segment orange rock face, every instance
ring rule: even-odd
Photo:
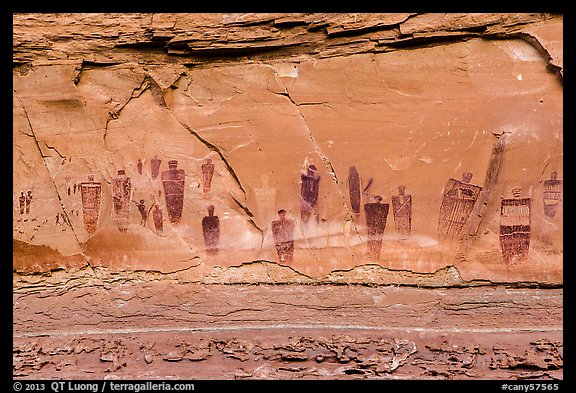
[[[272,14],[238,15],[234,14],[88,15],[76,24],[77,14],[56,14],[41,19],[29,14],[14,14],[13,185],[14,270],[21,273],[100,266],[115,271],[185,272],[188,280],[203,282],[268,282],[271,270],[281,282],[411,283],[428,276],[434,285],[441,285],[450,270],[449,283],[529,281],[550,284],[562,284],[563,236],[563,168],[562,17],[554,15],[438,14]],[[282,234],[283,243],[292,242],[289,258],[280,254],[273,227],[282,209],[293,230]]]

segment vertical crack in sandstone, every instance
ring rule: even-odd
[[[90,264],[89,260],[82,250],[81,243],[77,235],[74,227],[71,223],[70,217],[65,207],[58,189],[53,176],[42,152],[39,141],[37,137],[24,104],[15,89],[13,92],[21,107],[26,118],[31,134],[30,136],[34,139],[36,147],[37,147],[41,158],[44,165],[48,173],[53,186],[55,191],[63,213],[66,217],[66,221],[68,222],[78,246],[81,251],[81,254],[88,265],[91,269],[92,267]],[[62,158],[63,156],[54,148],[51,149],[55,150]]]

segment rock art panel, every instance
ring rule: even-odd
[[[186,274],[200,280],[214,269],[238,268],[256,261],[287,262],[296,273],[321,281],[333,273],[376,263],[384,269],[430,274],[453,265],[465,280],[562,280],[562,84],[555,69],[530,40],[480,38],[469,32],[466,40],[442,41],[400,51],[391,46],[411,43],[412,37],[394,37],[395,31],[375,16],[350,24],[324,17],[330,27],[327,40],[341,39],[342,48],[320,46],[323,56],[275,56],[219,58],[217,67],[185,53],[174,56],[176,48],[152,54],[128,46],[119,51],[107,47],[114,64],[83,61],[75,51],[68,60],[35,62],[30,59],[42,56],[32,49],[29,59],[22,51],[34,34],[23,26],[16,36],[17,56],[30,67],[14,69],[14,172],[13,184],[14,240],[60,252],[63,259],[39,260],[36,270],[67,266],[67,258],[75,257],[116,270],[155,269],[170,271],[189,269]],[[404,15],[396,21],[403,29],[428,38],[460,18]],[[508,222],[516,217],[514,201],[507,193],[516,186],[530,199],[529,249],[504,239],[520,239],[527,232]],[[539,26],[521,26],[522,31],[534,30],[554,56],[554,64],[562,64],[559,48],[551,44],[562,37],[556,21],[534,17]],[[387,50],[348,53],[347,33],[378,37]],[[492,147],[505,137],[505,148],[497,172],[492,172]],[[519,24],[522,19],[487,18],[492,33],[503,37],[501,20]],[[14,256],[15,270],[31,269],[27,256]],[[370,20],[379,31],[355,30]],[[199,26],[193,19],[178,26]],[[473,27],[484,22],[464,18]],[[213,16],[210,23],[221,23],[223,19]],[[155,62],[138,61],[149,55]],[[208,44],[203,53],[214,53]],[[78,42],[62,45],[67,50]]]

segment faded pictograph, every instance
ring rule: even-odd
[[[375,202],[365,204],[364,206],[368,231],[367,254],[368,257],[374,259],[379,259],[381,251],[384,231],[386,226],[389,209],[389,204],[385,203],[382,203],[382,197],[377,195],[373,197]]]
[[[294,233],[295,225],[293,220],[286,218],[286,210],[282,209],[278,211],[279,219],[272,222],[272,230],[275,246],[280,262],[289,262],[293,261],[294,247]]]
[[[393,210],[394,218],[395,225],[398,232],[403,235],[410,235],[411,231],[412,211],[412,196],[405,193],[405,186],[398,186],[398,195],[394,195],[391,197]]]
[[[501,202],[500,227],[500,242],[503,258],[506,263],[511,264],[527,259],[530,243],[531,221],[531,198],[521,198],[521,190],[517,188],[512,190],[514,198],[502,199]]]
[[[129,221],[129,212],[131,197],[131,179],[127,177],[124,170],[118,170],[117,173],[118,176],[113,179],[112,189],[113,193],[113,204],[117,225],[120,232],[127,232]]]
[[[211,188],[212,180],[214,172],[214,168],[215,168],[214,164],[210,158],[209,158],[201,165],[202,175],[203,192],[206,195],[210,192]]]
[[[260,187],[254,188],[254,193],[256,201],[257,210],[259,217],[264,217],[268,215],[272,211],[276,205],[276,184],[272,180],[272,173],[267,173],[260,176],[260,181],[261,183]]]
[[[161,208],[157,203],[156,205],[155,203],[153,213],[152,211],[153,218],[156,234],[161,235],[163,232],[163,212]]]
[[[151,167],[151,174],[153,179],[155,179],[158,177],[160,169],[161,161],[161,159],[159,159],[156,157],[152,159],[151,159],[150,163]]]
[[[94,180],[94,175],[88,175],[88,181],[80,183],[81,200],[83,213],[83,218],[86,231],[93,234],[96,231],[99,217],[102,191],[102,187],[101,183]]]
[[[137,166],[137,170],[139,175],[142,175],[143,173],[143,164],[141,159],[138,159]]]
[[[469,183],[472,178],[472,173],[464,173],[461,180],[450,178],[446,185],[440,209],[440,213],[438,229],[440,239],[454,239],[458,237],[463,229],[465,224],[474,208],[477,199],[483,187]]]
[[[163,186],[166,203],[166,207],[168,211],[168,218],[171,223],[176,223],[180,222],[182,215],[184,197],[185,171],[182,169],[178,169],[178,160],[170,160],[168,163],[169,169],[161,173],[161,178]]]
[[[211,205],[207,207],[208,216],[203,217],[202,222],[202,227],[204,242],[206,253],[210,255],[214,255],[218,253],[218,246],[220,235],[220,228],[219,217],[214,215],[215,207]]]
[[[360,214],[361,204],[361,192],[360,177],[358,172],[355,166],[350,166],[349,169],[348,181],[349,197],[350,201],[351,209],[354,214]]]
[[[544,211],[547,217],[554,217],[561,199],[562,187],[562,180],[557,179],[557,171],[552,171],[550,179],[544,181],[544,190],[543,197]]]
[[[320,176],[316,175],[317,170],[315,165],[308,165],[306,174],[301,174],[301,219],[302,223],[307,224],[311,215],[315,212],[315,208],[318,200]]]

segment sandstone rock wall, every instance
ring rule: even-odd
[[[14,14],[13,121],[13,266],[19,284],[33,279],[28,274],[52,272],[82,279],[86,268],[104,275],[141,272],[203,283],[357,283],[441,286],[521,282],[555,285],[562,284],[563,183],[562,16],[551,14],[406,14]],[[286,210],[286,221],[281,222],[285,243],[281,253],[272,229],[281,209]],[[219,219],[207,218],[210,205]]]

